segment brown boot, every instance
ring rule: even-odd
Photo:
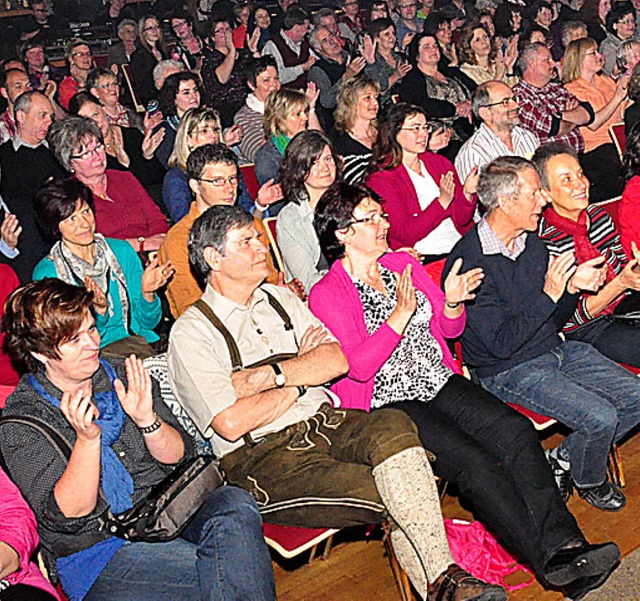
[[[502,587],[484,582],[473,576],[455,564],[451,564],[429,587],[428,601],[507,601],[507,593]]]

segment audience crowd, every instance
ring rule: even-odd
[[[546,587],[577,600],[604,583],[621,560],[616,541],[588,542],[565,502],[574,493],[599,511],[623,511],[627,498],[606,470],[611,449],[636,433],[640,414],[640,164],[640,2],[636,0],[315,0],[156,2],[28,0],[29,11],[0,18],[0,463],[0,600],[275,600],[274,574],[261,530],[263,522],[311,529],[386,523],[395,554],[420,599],[507,601],[506,589],[472,575],[454,562],[446,535],[434,475],[454,484],[478,521]],[[143,501],[176,468],[200,454],[216,456],[227,480],[197,507],[177,538],[160,542],[127,541],[105,528],[106,521]],[[555,419],[569,432],[558,447],[544,450],[525,411]]]

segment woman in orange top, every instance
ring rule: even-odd
[[[585,140],[585,153],[579,157],[585,173],[591,184],[591,203],[619,196],[622,192],[624,185],[620,159],[607,130],[611,124],[623,121],[625,102],[627,96],[628,76],[623,76],[616,83],[612,78],[601,73],[604,63],[604,57],[598,51],[596,42],[589,37],[570,42],[566,49],[562,76],[566,89],[583,102],[588,102],[593,110],[591,123],[579,128]]]

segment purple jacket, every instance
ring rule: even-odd
[[[313,287],[309,296],[309,307],[339,341],[350,366],[349,373],[330,387],[342,399],[342,407],[369,411],[376,374],[393,353],[401,338],[386,322],[370,337],[364,319],[363,307],[356,288],[340,261],[336,261],[325,277]],[[388,253],[379,259],[379,263],[394,272],[401,273],[408,263],[413,266],[412,276],[415,287],[426,295],[433,308],[433,318],[430,325],[432,333],[442,349],[444,364],[456,373],[461,373],[445,342],[445,338],[454,338],[460,335],[464,329],[466,321],[466,312],[453,320],[444,316],[444,294],[427,273],[422,265],[406,253]]]
[[[5,578],[12,584],[20,583],[41,589],[51,594],[55,599],[59,599],[58,595],[52,586],[44,576],[36,564],[30,559],[39,542],[37,531],[37,523],[34,515],[15,484],[10,479],[2,469],[0,469],[0,541],[4,542],[13,548],[19,555],[20,568]]]

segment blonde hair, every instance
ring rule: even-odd
[[[597,43],[591,38],[582,38],[569,43],[565,51],[564,62],[562,69],[562,82],[567,83],[575,80],[582,76],[582,63],[587,52],[592,49],[598,50]]]
[[[191,136],[203,125],[212,124],[221,131],[221,124],[219,114],[217,110],[204,107],[190,109],[181,117],[177,133],[173,150],[168,162],[169,167],[179,167],[185,174],[187,171],[187,161],[190,154],[194,148],[190,143]],[[222,141],[221,134],[218,141]]]
[[[365,74],[361,74],[354,77],[349,78],[339,85],[337,96],[337,106],[334,113],[335,126],[338,131],[344,132],[351,128],[354,124],[356,116],[356,109],[358,94],[370,91],[374,92],[377,96],[380,92],[380,84],[371,77]]]
[[[284,87],[269,94],[266,100],[263,120],[263,124],[265,135],[268,138],[285,134],[285,122],[287,117],[297,108],[302,106],[306,109],[310,108],[308,100],[303,92]]]

